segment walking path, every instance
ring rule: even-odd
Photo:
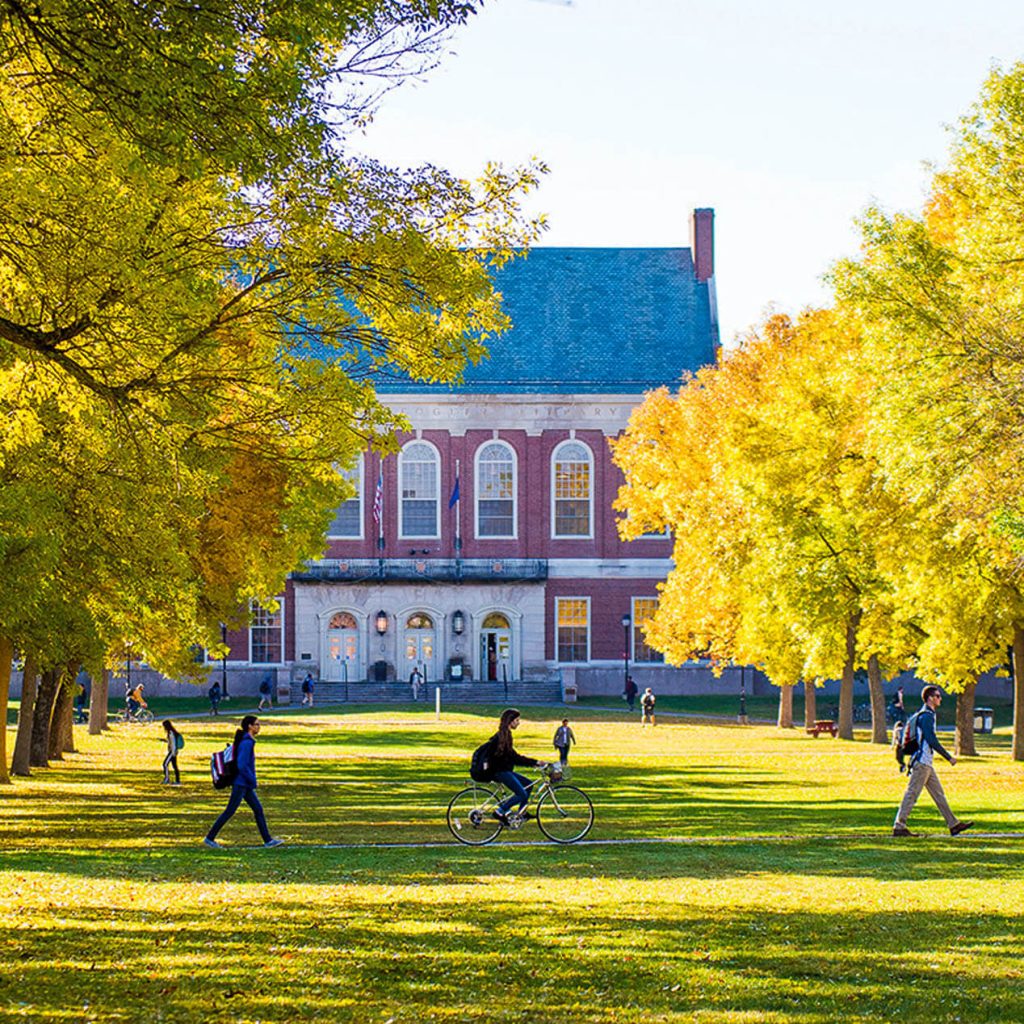
[[[571,844],[559,844],[546,840],[527,840],[485,844],[491,848],[551,847],[555,848],[593,846],[682,845],[721,844],[779,844],[812,841],[834,842],[838,841],[887,839],[905,844],[913,842],[905,837],[893,837],[890,832],[878,833],[800,834],[705,836],[643,837],[612,839],[587,839]],[[361,850],[471,848],[454,840],[423,842],[309,844],[287,843],[286,848],[305,850]],[[1024,833],[966,833],[955,838],[958,843],[964,840],[1024,840]],[[952,839],[944,833],[920,834],[916,839]]]

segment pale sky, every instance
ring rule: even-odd
[[[391,93],[363,140],[366,152],[398,166],[432,162],[471,177],[490,159],[512,164],[537,155],[552,168],[532,205],[549,215],[550,229],[540,244],[564,246],[688,246],[690,210],[707,205],[716,211],[716,281],[723,342],[757,321],[770,305],[788,313],[828,299],[820,278],[834,260],[857,249],[854,219],[869,201],[894,209],[918,209],[925,194],[928,162],[942,162],[948,144],[947,127],[968,109],[991,67],[1024,59],[1024,3],[999,0],[895,0],[840,3],[835,0],[630,0],[495,0],[451,38],[443,64],[428,79]]]

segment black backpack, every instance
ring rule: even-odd
[[[476,782],[490,782],[494,780],[493,757],[493,747],[492,740],[488,740],[477,748],[473,753],[470,765],[470,777]]]
[[[900,767],[901,772],[907,770],[908,766],[905,762],[918,752],[920,746],[917,737],[917,728],[918,712],[911,716],[902,727],[898,726],[894,734],[893,745],[896,759]]]

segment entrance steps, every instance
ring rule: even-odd
[[[434,704],[435,690],[440,686],[442,705],[459,704],[502,704],[531,703],[562,704],[561,683],[557,680],[527,680],[504,683],[496,682],[445,682],[421,684],[418,703]],[[412,703],[412,693],[410,683],[393,681],[386,682],[360,681],[346,682],[317,682],[314,694],[315,706],[344,703],[374,703],[387,704]],[[291,705],[300,705],[302,697],[299,686],[293,686],[291,692]]]

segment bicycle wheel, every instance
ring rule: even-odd
[[[594,813],[591,800],[583,791],[573,786],[557,785],[550,788],[542,797],[537,806],[537,823],[543,834],[550,840],[560,843],[573,843],[585,837],[590,830],[594,820]]]
[[[494,840],[502,828],[501,823],[494,818],[493,814],[498,802],[498,790],[485,786],[472,786],[457,793],[449,803],[447,811],[447,824],[454,837],[460,842],[470,845],[484,845]]]
[[[145,724],[151,724],[154,720],[154,716],[152,711],[147,708],[143,708],[136,714],[135,719],[138,723]]]

